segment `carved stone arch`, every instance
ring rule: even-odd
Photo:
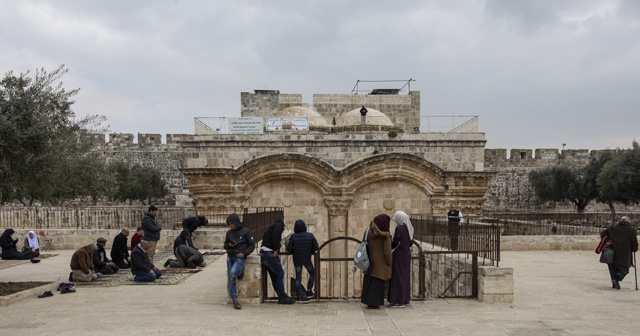
[[[350,192],[354,192],[373,182],[388,180],[393,180],[406,182],[415,185],[422,190],[428,195],[437,195],[443,193],[446,180],[444,171],[440,168],[420,157],[414,155],[402,153],[391,153],[372,156],[356,162],[346,167],[340,171],[343,185],[347,187]]]
[[[244,192],[249,194],[255,187],[265,183],[284,179],[293,180],[299,180],[310,184],[318,189],[322,194],[326,194],[336,181],[337,177],[337,173],[333,167],[325,162],[318,159],[304,155],[296,154],[278,154],[260,157],[252,160],[238,167],[237,173],[244,182]]]

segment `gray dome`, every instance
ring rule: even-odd
[[[377,110],[371,108],[367,108],[368,111],[365,120],[365,125],[386,126],[394,127],[394,126],[390,119],[383,113]],[[362,124],[360,112],[360,107],[351,111],[347,112],[343,114],[337,118],[337,126],[347,126],[360,125]]]
[[[276,113],[275,116],[280,117],[307,117],[308,119],[309,127],[329,127],[329,126],[325,119],[317,112],[305,107],[299,106],[294,106],[285,108]]]

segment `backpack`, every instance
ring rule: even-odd
[[[365,232],[364,238],[362,242],[358,247],[354,257],[355,266],[362,271],[368,271],[370,267],[370,262],[368,252],[368,243],[367,241],[369,229],[368,228]]]

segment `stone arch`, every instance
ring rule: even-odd
[[[322,194],[326,194],[331,184],[329,183],[335,179],[336,173],[334,168],[325,162],[311,156],[296,154],[277,154],[260,157],[252,160],[238,167],[237,173],[244,182],[243,188],[245,193],[249,193],[256,187],[262,184],[284,179],[293,180],[299,180],[308,183],[318,189]]]
[[[343,177],[343,181],[347,186],[351,193],[355,192],[374,181],[396,180],[414,184],[428,195],[433,196],[443,193],[445,182],[445,174],[442,169],[422,158],[411,154],[395,153],[372,156],[356,162],[346,167],[340,172]]]

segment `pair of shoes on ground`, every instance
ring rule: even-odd
[[[242,309],[242,305],[237,301],[234,301],[233,304],[234,309],[237,309],[238,310]]]
[[[614,280],[612,280],[612,288],[619,290],[621,289],[619,282],[620,281]]]
[[[72,293],[77,292],[73,283],[61,283],[58,288],[58,291],[62,294]]]
[[[298,295],[297,300],[298,303],[306,304],[311,302],[310,301],[309,298],[308,299],[306,295]]]
[[[288,297],[286,297],[279,299],[278,300],[278,304],[294,304],[296,301],[296,299],[286,296]]]
[[[43,298],[50,297],[54,295],[51,291],[46,291],[42,293],[43,294],[38,295],[38,298]]]
[[[391,304],[387,307],[394,308],[405,308],[405,305],[403,304],[398,303],[395,303]]]

